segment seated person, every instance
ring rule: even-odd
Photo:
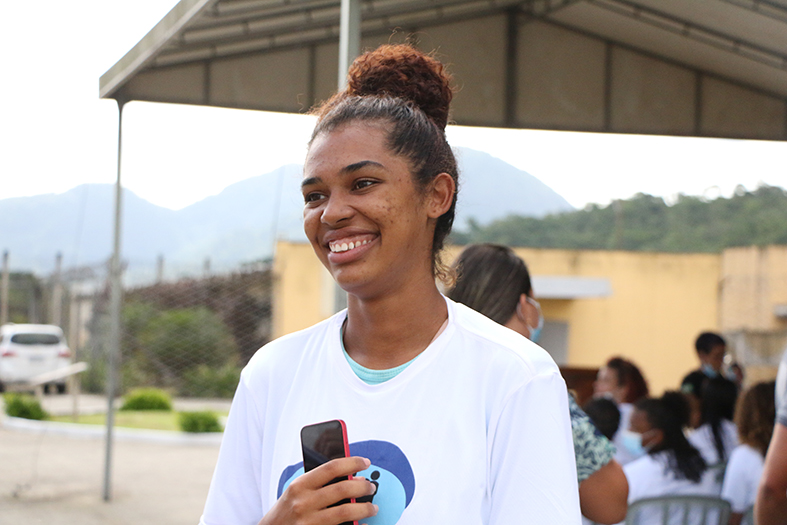
[[[583,409],[596,427],[607,439],[612,440],[620,425],[621,414],[617,406],[612,400],[605,398],[593,398],[586,403]]]
[[[638,458],[623,467],[629,483],[629,504],[641,499],[673,495],[698,495],[711,496],[718,495],[710,477],[705,476],[707,465],[698,450],[689,443],[684,434],[684,428],[688,422],[689,410],[684,395],[678,392],[667,392],[660,398],[643,399],[637,403],[631,416],[629,430],[623,438],[630,453]],[[661,509],[649,508],[642,511],[638,524],[662,523]],[[672,514],[668,523],[674,523]]]
[[[623,444],[621,430],[628,429],[630,416],[635,402],[648,396],[649,390],[643,375],[637,366],[631,361],[621,357],[613,357],[599,370],[597,379],[594,383],[594,397],[602,397],[607,398],[615,402],[620,412],[620,420],[619,431],[613,436],[613,442],[616,447],[615,459],[623,466],[635,458],[629,454]]]
[[[774,393],[776,384],[772,381],[757,384],[742,393],[735,416],[740,443],[732,452],[728,461],[722,487],[721,497],[731,503],[732,510],[729,525],[740,525],[743,516],[754,504],[763,469],[765,456],[769,446],[774,427],[775,413]]]
[[[688,439],[693,446],[699,450],[709,467],[715,470],[715,476],[719,495],[721,490],[721,485],[724,475],[724,469],[731,452],[738,444],[738,435],[736,426],[732,420],[734,415],[737,396],[737,389],[734,383],[718,376],[708,379],[704,387],[701,402],[701,425],[689,435]]]

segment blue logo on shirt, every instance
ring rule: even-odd
[[[377,490],[374,495],[359,501],[371,501],[379,506],[379,510],[377,515],[363,521],[369,525],[393,525],[397,523],[404,510],[411,502],[415,488],[415,481],[412,469],[405,455],[396,445],[383,441],[370,440],[349,444],[350,455],[365,457],[371,460],[370,467],[356,475],[366,478],[377,486]],[[277,496],[279,498],[293,480],[304,473],[303,462],[286,467],[280,478]]]

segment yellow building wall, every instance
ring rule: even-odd
[[[313,251],[311,245],[303,243],[278,242],[274,259],[273,334],[274,338],[306,328],[332,315],[334,303],[333,293],[334,281],[319,261]]]
[[[726,335],[732,351],[736,358],[746,364],[746,385],[775,378],[779,360],[787,345],[787,317],[776,315],[776,308],[787,306],[787,246],[770,246],[760,247],[753,246],[726,249],[722,255],[720,302],[720,328]]]
[[[544,300],[540,302],[546,319],[567,322],[569,326],[568,366],[599,368],[608,358],[617,355],[627,357],[639,365],[648,380],[654,394],[677,388],[683,375],[699,366],[692,346],[696,336],[703,330],[719,330],[719,280],[722,259],[716,254],[675,254],[631,252],[556,250],[516,248],[517,254],[525,260],[532,275],[607,278],[613,291],[609,297],[571,300]],[[275,259],[274,333],[276,337],[307,327],[331,315],[334,311],[335,289],[332,280],[313,253],[310,245],[280,242]],[[451,263],[462,247],[452,247],[446,251],[445,261]]]
[[[767,331],[787,329],[787,319],[777,317],[774,313],[774,308],[778,305],[787,305],[787,246],[773,246],[759,247],[753,246],[726,249],[722,256],[721,281],[721,328],[726,331],[746,329]]]
[[[668,389],[677,389],[683,375],[699,366],[692,343],[702,330],[719,330],[718,295],[721,258],[716,254],[676,254],[640,252],[560,250],[513,248],[526,263],[532,276],[565,276],[609,279],[612,291],[609,297],[568,300],[540,300],[545,318],[569,323],[568,366],[600,368],[611,356],[619,355],[630,359],[640,367],[655,395]],[[538,299],[538,289],[533,292]]]

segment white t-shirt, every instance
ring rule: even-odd
[[[717,465],[720,461],[719,455],[716,447],[712,429],[710,424],[706,423],[697,428],[688,436],[688,440],[694,447],[698,449],[706,463],[710,466]],[[737,427],[732,421],[726,420],[722,420],[720,428],[723,448],[725,453],[725,458],[729,458],[732,451],[738,444],[738,438]]]
[[[303,472],[299,433],[304,425],[337,418],[346,422],[351,454],[370,458],[372,466],[357,475],[380,482],[374,502],[379,505],[379,514],[363,521],[371,525],[419,525],[432,523],[508,525],[525,521],[536,524],[579,524],[580,516],[575,465],[566,387],[557,367],[546,352],[523,337],[464,306],[447,300],[449,320],[447,328],[401,374],[379,385],[367,385],[353,373],[340,347],[340,328],[347,312],[342,312],[306,330],[280,338],[259,350],[244,370],[233,402],[201,523],[205,525],[256,525],[292,480]]]
[[[705,473],[698,484],[687,479],[678,479],[673,471],[669,469],[668,464],[669,450],[653,454],[649,454],[631,462],[623,467],[629,486],[628,500],[629,504],[642,499],[671,495],[694,495],[717,496],[718,492],[712,478]],[[661,511],[657,509],[648,509],[640,514],[640,521],[635,522],[639,525],[661,524]],[[690,519],[689,523],[694,523]]]
[[[775,397],[776,395],[777,423],[787,427],[787,349],[785,349],[778,370],[776,382]]]
[[[631,415],[633,411],[633,405],[629,403],[622,403],[617,406],[620,412],[620,421],[618,429],[613,436],[613,443],[616,447],[615,460],[622,465],[625,465],[638,458],[634,456],[624,447],[623,438],[624,431],[629,430],[629,426]]]
[[[765,460],[759,451],[746,444],[742,444],[734,449],[728,462],[724,478],[721,497],[730,502],[733,512],[743,514],[754,504]]]

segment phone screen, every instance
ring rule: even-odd
[[[331,460],[349,456],[349,448],[345,423],[341,420],[333,420],[303,427],[301,431],[301,440],[304,465],[304,471],[307,472]],[[330,507],[356,501],[354,499],[340,501]],[[334,479],[329,484],[352,478],[352,476]],[[357,522],[347,522],[340,525],[357,525]]]
[[[346,428],[342,420],[334,420],[303,427],[301,434],[301,440],[305,472],[308,472],[316,467],[333,459],[349,456],[346,434]]]

